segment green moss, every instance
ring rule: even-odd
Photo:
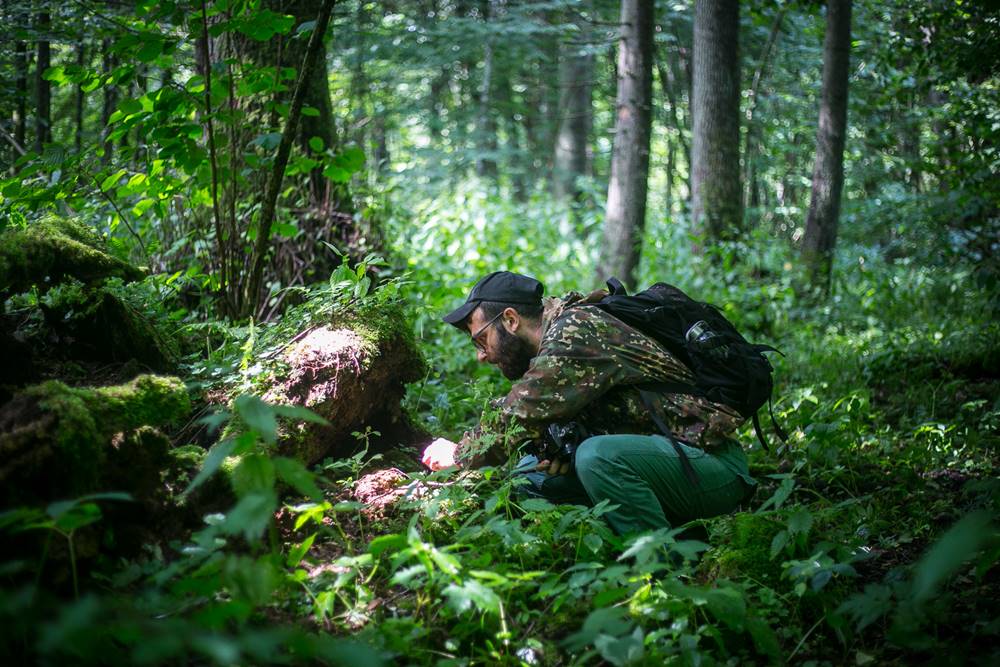
[[[187,414],[191,409],[190,401],[184,383],[177,377],[149,375],[141,375],[129,383],[90,390],[91,407],[107,426],[105,430],[115,432],[137,428],[143,425],[155,425],[173,422]]]
[[[48,433],[52,441],[56,457],[54,465],[77,492],[95,489],[102,478],[107,457],[109,441],[115,433],[134,430],[147,425],[158,425],[175,421],[190,412],[190,402],[185,386],[178,378],[143,375],[126,384],[100,388],[72,388],[59,381],[50,381],[28,388],[25,393],[37,399],[39,407],[52,418],[52,426]]]
[[[71,388],[59,381],[49,381],[27,389],[26,393],[37,398],[40,407],[55,417],[54,428],[51,434],[56,455],[55,467],[65,470],[75,490],[87,490],[95,488],[105,461],[105,453],[100,432],[82,390]]]
[[[113,276],[128,280],[138,280],[144,275],[138,269],[108,253],[101,240],[92,230],[76,220],[51,215],[22,229],[12,228],[0,233],[0,293],[16,293],[26,291],[35,285],[45,288],[56,284],[65,278],[72,277],[88,284]]]
[[[714,575],[733,579],[750,578],[763,583],[774,585],[780,580],[782,572],[780,556],[772,560],[770,556],[770,548],[775,535],[784,528],[781,524],[765,516],[748,513],[740,513],[718,521],[715,526],[718,534],[722,539],[720,545],[707,554],[704,564]]]

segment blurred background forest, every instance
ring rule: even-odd
[[[0,566],[3,648],[28,663],[179,663],[522,664],[907,663],[935,658],[986,663],[996,660],[1000,399],[1000,2],[984,1],[488,0],[138,0],[131,2],[4,0],[0,8],[0,402],[1,528],[15,545]],[[749,339],[778,346],[775,412],[791,435],[778,451],[751,450],[752,470],[764,483],[750,512],[707,522],[700,538],[673,530],[621,544],[592,510],[519,502],[500,472],[448,479],[417,470],[415,451],[424,435],[459,437],[506,386],[494,369],[478,366],[466,336],[439,322],[481,275],[501,268],[538,276],[549,294],[596,289],[614,275],[636,290],[664,280],[719,306]],[[356,398],[389,406],[343,417],[346,443],[316,454],[290,423],[314,423],[268,363],[338,317],[367,327],[358,348],[397,361],[382,374],[401,387]],[[374,510],[358,483],[389,467],[428,490]],[[159,450],[164,462],[150,478],[121,454],[123,442]],[[668,572],[656,551],[679,553]],[[156,533],[128,536],[143,521]]]

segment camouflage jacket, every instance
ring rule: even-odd
[[[619,433],[660,434],[639,395],[636,384],[655,381],[685,381],[691,378],[690,371],[674,356],[652,339],[590,303],[601,295],[596,293],[585,299],[579,293],[572,293],[561,299],[549,298],[545,300],[540,347],[528,370],[514,385],[499,405],[499,412],[491,418],[484,418],[475,432],[463,440],[457,456],[464,465],[475,465],[488,453],[493,461],[508,454],[528,441],[539,441],[549,423],[577,421],[592,435]],[[700,447],[712,447],[730,435],[745,420],[732,408],[691,395],[656,393],[652,405],[677,437]]]

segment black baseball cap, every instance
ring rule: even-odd
[[[479,280],[471,290],[465,303],[442,318],[444,322],[460,327],[482,301],[494,301],[515,304],[536,305],[540,303],[544,289],[543,284],[534,278],[507,271],[497,271],[489,274]]]

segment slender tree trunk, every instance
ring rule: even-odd
[[[41,11],[37,18],[37,24],[39,39],[37,46],[36,75],[36,152],[42,152],[44,144],[52,142],[51,119],[51,82],[45,79],[43,75],[51,65],[51,52],[48,34],[50,27],[50,14],[46,11]]]
[[[754,124],[754,115],[761,83],[778,37],[787,7],[781,7],[778,12],[773,22],[766,42],[755,70],[746,106],[746,129],[743,156],[745,172],[744,177],[744,183],[746,188],[744,202],[747,207],[755,208],[758,199],[756,193],[756,163],[755,158],[758,129]]]
[[[658,73],[662,91],[666,100],[671,123],[677,134],[677,139],[680,145],[681,150],[686,156],[691,151],[685,138],[684,133],[686,128],[680,117],[678,106],[678,100],[675,89],[676,85],[674,80],[673,71],[669,66],[664,66],[662,61],[654,57]]]
[[[598,282],[613,275],[633,285],[639,259],[645,219],[651,126],[652,64],[654,12],[654,0],[623,0],[621,10],[621,30],[617,69],[617,113],[601,260],[598,269]]]
[[[556,142],[554,160],[554,191],[557,198],[577,200],[581,194],[576,180],[588,174],[588,150],[592,121],[592,81],[594,74],[594,58],[591,53],[581,52],[580,45],[565,45],[560,64],[560,80],[561,96],[559,107],[559,127]]]
[[[78,84],[75,99],[75,147],[78,154],[82,152],[84,128],[84,112],[85,94],[82,85]],[[86,47],[82,40],[77,46],[77,66],[83,69],[86,59]]]
[[[21,148],[25,148],[27,103],[28,95],[28,65],[27,44],[18,40],[15,44],[15,74],[16,78],[15,87],[16,94],[15,105],[14,134],[16,142]]]
[[[115,86],[109,85],[103,87],[103,102],[101,118],[101,135],[103,140],[104,150],[102,162],[106,165],[111,163],[113,151],[113,142],[109,140],[110,129],[108,125],[115,106],[117,102],[116,90]],[[103,39],[102,44],[102,70],[104,74],[109,74],[115,67],[114,55],[111,51],[111,39]]]
[[[495,156],[497,148],[496,125],[492,109],[493,97],[495,56],[492,36],[486,36],[483,49],[483,72],[478,95],[478,110],[476,126],[477,146],[476,172],[478,176],[496,179],[498,171]],[[489,23],[493,13],[493,0],[483,0],[480,4],[484,22]]]
[[[693,87],[692,110],[694,125],[692,145],[692,222],[695,233],[712,241],[736,238],[742,226],[742,195],[740,183],[739,136],[740,121],[739,112],[740,95],[738,42],[739,10],[738,0],[696,0],[695,9],[693,55]]]
[[[811,200],[802,247],[802,256],[812,284],[829,292],[832,257],[837,238],[838,222],[844,176],[843,157],[846,135],[851,29],[851,0],[828,0],[827,9],[822,86],[822,94],[816,143],[816,159],[813,172]]]

